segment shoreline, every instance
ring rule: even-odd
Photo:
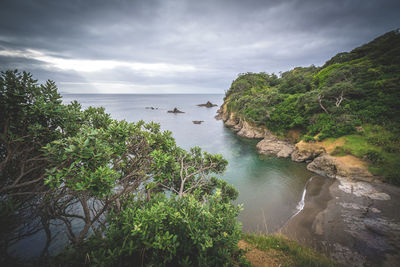
[[[290,141],[281,140],[269,132],[267,128],[254,126],[236,117],[234,113],[228,113],[226,106],[222,105],[215,119],[222,119],[225,126],[230,128],[240,136],[252,139],[262,139],[257,145],[259,153],[284,157],[291,157],[292,161],[307,163],[307,169],[316,174],[307,183],[305,187],[304,208],[298,213],[293,215],[278,232],[304,245],[310,246],[332,258],[343,266],[396,266],[400,261],[400,210],[397,205],[400,201],[400,187],[383,183],[369,172],[363,162],[357,158],[342,158],[329,155],[325,149],[318,144],[301,142],[294,145]]]
[[[325,253],[343,266],[396,266],[400,261],[400,213],[398,206],[400,199],[400,188],[386,184],[377,184],[373,185],[363,182],[354,182],[353,188],[357,187],[357,183],[362,183],[363,189],[355,189],[350,193],[343,185],[349,181],[321,177],[315,178],[310,182],[306,195],[304,209],[284,226],[281,232],[288,237],[302,243],[313,247],[319,251]],[[374,199],[374,193],[367,192],[366,189],[389,195],[391,199]]]
[[[225,102],[217,111],[215,119],[223,121],[224,126],[229,128],[239,136],[250,139],[260,139],[256,146],[259,154],[274,156],[281,158],[291,158],[292,161],[299,162],[303,162],[307,163],[307,169],[312,172],[319,175],[331,178],[344,179],[351,179],[375,183],[382,183],[382,177],[373,175],[368,169],[368,164],[363,160],[352,155],[334,156],[330,154],[333,150],[331,145],[325,145],[321,142],[306,142],[302,140],[298,142],[296,140],[299,135],[298,131],[289,131],[288,138],[284,139],[278,137],[271,132],[264,126],[257,126],[242,119],[233,112],[228,111]]]

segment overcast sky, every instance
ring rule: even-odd
[[[297,66],[321,65],[338,52],[348,51],[373,39],[386,32],[400,27],[400,0],[283,0],[279,1],[255,0],[197,0],[193,1],[147,0],[104,0],[100,1],[78,0],[2,0],[0,6],[0,70],[16,69],[29,71],[40,81],[50,79],[56,82],[61,91],[73,93],[224,93],[240,72],[276,72],[285,71]]]

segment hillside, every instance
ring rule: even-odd
[[[395,30],[387,33],[364,45],[349,52],[340,53],[329,60],[321,67],[312,66],[308,67],[297,67],[278,76],[274,74],[260,73],[250,73],[240,74],[226,93],[225,99],[225,106],[228,112],[233,112],[242,119],[258,126],[264,126],[277,135],[285,137],[290,130],[295,130],[301,134],[297,141],[301,139],[308,142],[319,141],[334,143],[337,138],[341,138],[341,145],[336,146],[330,154],[337,155],[345,155],[350,154],[366,160],[372,173],[382,176],[388,182],[400,184],[400,107],[400,30]]]

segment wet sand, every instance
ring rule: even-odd
[[[302,243],[313,247],[331,257],[344,266],[400,266],[400,187],[384,184],[372,184],[356,181],[331,179],[319,176],[315,176],[308,184],[305,199],[304,209],[287,223],[281,230],[283,234]]]

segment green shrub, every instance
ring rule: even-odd
[[[385,151],[389,153],[400,153],[400,147],[393,145],[388,145],[384,146],[383,150],[384,148],[384,152]]]
[[[222,199],[221,193],[218,189],[214,195],[204,197],[200,202],[194,195],[188,195],[182,198],[168,198],[163,194],[156,195],[149,201],[126,201],[123,210],[119,213],[115,212],[110,215],[108,221],[109,226],[104,239],[98,236],[93,237],[87,241],[83,247],[74,251],[66,252],[58,257],[58,261],[64,260],[81,262],[89,265],[106,266],[130,266],[134,265],[153,266],[221,266],[232,265],[235,258],[240,259],[240,254],[237,244],[241,237],[241,226],[236,219],[240,209]]]
[[[387,169],[387,173],[385,177],[385,181],[387,181],[389,183],[397,185],[400,185],[400,170],[397,165],[397,167],[395,168],[391,168]]]
[[[306,142],[310,142],[315,141],[315,138],[312,136],[307,135],[303,135],[302,137],[302,141],[303,140]]]
[[[384,158],[381,153],[375,150],[368,150],[365,154],[365,158],[369,160],[375,164],[379,164],[383,163],[385,159]]]

